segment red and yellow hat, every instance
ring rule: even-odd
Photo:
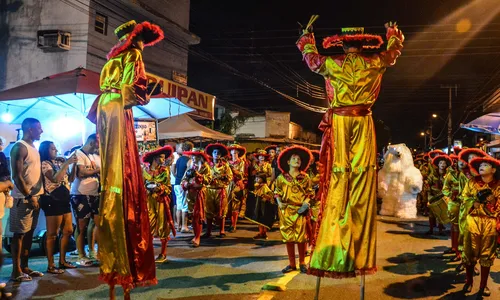
[[[264,148],[264,149],[268,154],[270,150],[275,150],[275,152],[278,146],[276,145],[271,145]]]
[[[120,42],[111,49],[107,56],[108,60],[114,57],[127,50],[131,47],[133,42],[136,37],[140,37],[143,41],[145,47],[152,46],[164,39],[164,34],[161,28],[157,25],[152,24],[148,22],[143,22],[138,24],[135,20],[131,20],[117,27],[114,32],[118,38]]]
[[[228,146],[228,150],[229,152],[234,149],[236,149],[238,151],[239,155],[239,157],[244,157],[247,151],[246,148],[236,143],[234,143]]]
[[[187,151],[183,152],[184,155],[191,156],[198,156],[202,157],[205,161],[206,162],[210,161],[210,159],[208,155],[207,155],[203,149],[199,148],[193,148],[192,151]]]
[[[445,155],[439,155],[434,157],[432,161],[432,164],[436,167],[438,167],[440,161],[444,160],[445,161],[446,161],[448,167],[452,166],[453,165],[453,161],[452,160],[448,155],[444,154]]]
[[[428,154],[430,158],[430,159],[434,159],[437,156],[441,155],[445,155],[447,154],[443,151],[439,149],[435,149],[437,150],[430,151]]]
[[[174,151],[172,147],[169,145],[165,145],[167,146],[162,147],[144,154],[143,158],[143,162],[148,163],[152,163],[155,157],[164,154],[166,159],[167,159],[171,156]]]
[[[471,170],[475,172],[477,174],[479,174],[480,164],[485,163],[489,164],[496,169],[495,177],[496,179],[500,179],[500,161],[496,159],[489,156],[484,156],[486,157],[477,157],[472,159],[470,163]]]
[[[301,162],[300,171],[305,172],[313,161],[314,159],[313,155],[310,150],[304,147],[300,146],[293,146],[287,148],[281,152],[278,158],[278,167],[282,173],[288,173],[289,169],[288,162],[293,155],[297,155],[301,158]]]
[[[229,155],[229,151],[227,147],[224,145],[220,143],[216,143],[214,144],[210,144],[206,146],[205,151],[209,156],[212,156],[213,151],[217,149],[220,153],[221,151],[221,157],[226,157]]]
[[[467,164],[468,164],[469,158],[470,155],[473,154],[479,157],[485,157],[489,155],[482,150],[478,148],[466,148],[468,149],[463,149],[459,154],[459,159]]]

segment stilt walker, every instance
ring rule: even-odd
[[[307,228],[309,219],[308,217],[311,199],[315,197],[312,187],[310,179],[306,172],[313,159],[312,153],[306,148],[299,146],[292,146],[281,152],[278,158],[278,165],[282,172],[275,181],[275,198],[279,208],[280,230],[283,240],[286,244],[289,263],[281,272],[286,273],[296,270],[295,251],[295,244],[298,248],[300,273],[307,273],[307,267],[305,264],[305,258],[307,243]]]
[[[193,216],[192,224],[194,233],[194,237],[191,241],[193,248],[199,247],[202,228],[202,222],[206,222],[205,210],[206,206],[207,185],[211,182],[212,176],[210,168],[208,164],[209,158],[205,153],[203,149],[193,149],[192,151],[183,153],[186,155],[192,156],[192,164],[186,173],[181,183],[182,188],[188,192],[187,197],[192,201],[194,201]]]
[[[130,298],[130,289],[136,286],[157,284],[152,237],[149,223],[146,192],[140,164],[132,111],[133,106],[149,103],[148,82],[142,57],[143,47],[154,45],[163,39],[163,32],[158,26],[145,22],[138,24],[134,21],[130,21],[116,28],[115,33],[120,41],[107,56],[108,60],[101,71],[100,82],[101,94],[95,101],[90,111],[88,118],[96,124],[99,137],[102,164],[100,177],[101,181],[99,236],[100,278],[110,285],[110,298],[115,299],[114,288],[116,284],[122,285],[125,291],[124,298]]]
[[[211,180],[207,188],[206,208],[207,230],[203,238],[211,237],[213,222],[214,217],[219,224],[220,228],[219,237],[225,237],[225,220],[228,209],[228,203],[227,188],[233,178],[233,175],[231,169],[226,161],[229,151],[223,144],[209,144],[205,149],[206,154],[213,156],[210,162]]]
[[[481,278],[477,298],[482,300],[482,296],[490,296],[491,292],[487,286],[490,270],[496,256],[497,238],[497,220],[500,215],[500,161],[489,157],[482,157],[480,158],[474,158],[470,163],[471,168],[475,170],[479,175],[469,181],[465,187],[462,196],[464,203],[468,203],[471,208],[466,220],[466,224],[464,232],[464,246],[463,257],[466,268],[466,282],[463,288],[464,293],[469,293],[472,291],[474,267],[478,261],[481,267]]]
[[[229,161],[229,165],[232,171],[233,178],[228,187],[227,193],[229,198],[229,202],[231,207],[231,226],[229,232],[234,233],[236,229],[238,217],[244,217],[246,206],[245,207],[246,193],[245,184],[248,179],[247,169],[245,161],[243,159],[246,153],[246,148],[237,144],[233,144],[228,147],[231,157]]]
[[[362,53],[363,48],[379,49],[383,42],[382,37],[363,33],[365,28],[342,28],[342,34],[326,38],[323,43],[323,47],[342,46],[345,54],[330,56],[322,56],[318,52],[311,24],[319,17],[313,16],[296,43],[310,69],[325,78],[327,97],[330,106],[319,127],[323,132],[320,160],[324,171],[321,178],[320,193],[321,204],[310,263],[309,274],[321,277],[344,278],[376,273],[376,145],[374,125],[371,115],[371,108],[377,99],[383,75],[388,67],[394,65],[401,52],[404,36],[395,23],[386,24],[387,49],[379,53]]]
[[[165,165],[165,161],[170,158],[174,151],[171,146],[166,146],[147,153],[143,157],[143,162],[150,165],[144,169],[144,175],[147,192],[147,201],[151,231],[153,237],[158,237],[161,241],[161,251],[155,261],[157,263],[163,263],[167,261],[167,245],[171,231],[175,238],[176,234],[175,227],[171,212],[170,205],[171,200],[170,197],[172,190],[170,174],[170,167]]]

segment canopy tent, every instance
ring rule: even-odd
[[[57,116],[78,120],[85,117],[94,101],[99,93],[99,74],[82,68],[77,68],[75,70],[50,76],[37,81],[4,91],[0,93],[0,110],[3,122],[12,124],[19,123],[26,117],[38,118],[42,123],[47,120],[51,121]],[[193,109],[174,98],[167,97],[163,94],[152,97],[150,103],[144,106],[137,106],[133,107],[134,118],[141,119],[162,119],[193,111]]]
[[[233,141],[234,137],[219,132],[206,127],[198,123],[186,115],[181,115],[174,117],[170,118],[158,123],[158,136],[160,140],[167,140],[197,138],[204,140],[227,141]]]
[[[461,124],[461,128],[463,128],[477,132],[485,133],[490,134],[500,135],[500,115],[499,111],[494,113],[490,113],[482,116],[466,124]]]

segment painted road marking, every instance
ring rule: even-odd
[[[294,271],[286,274],[282,277],[281,276],[277,282],[268,282],[265,286],[269,285],[276,286],[283,286],[284,288],[283,292],[284,291],[286,290],[286,285],[294,278],[301,273],[300,272],[298,269],[298,271]],[[263,290],[260,295],[258,299],[259,300],[272,300],[276,294],[280,292],[281,291],[275,290]],[[305,260],[306,266],[307,264],[308,266],[310,257],[308,255]]]

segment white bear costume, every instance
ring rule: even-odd
[[[378,189],[379,197],[383,199],[380,214],[387,216],[392,216],[411,219],[417,217],[417,209],[416,205],[418,193],[422,191],[423,179],[421,173],[414,165],[411,152],[405,144],[398,144],[389,146],[387,151],[384,156],[385,164],[378,174]]]

